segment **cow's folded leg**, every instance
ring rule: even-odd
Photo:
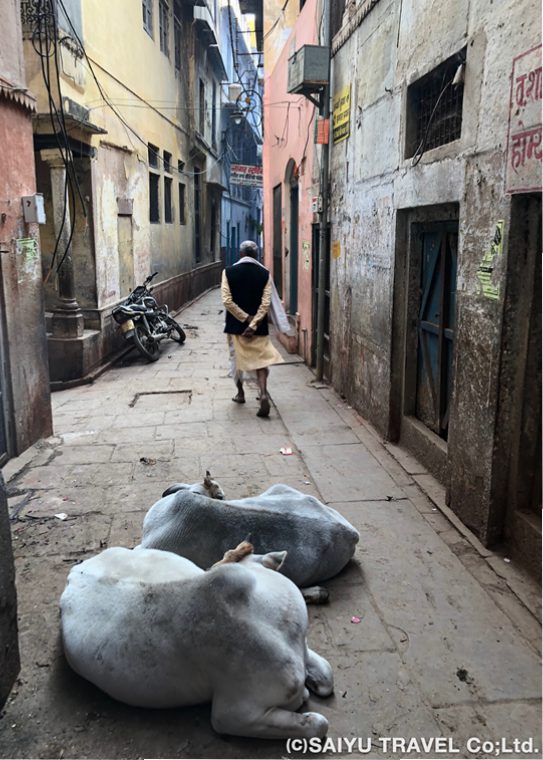
[[[214,730],[220,733],[250,737],[275,739],[324,737],[328,729],[328,721],[322,714],[310,712],[299,713],[277,707],[259,709],[254,703],[242,702],[235,704],[214,700],[213,703],[211,720]]]
[[[306,662],[306,678],[305,683],[309,690],[321,697],[329,696],[333,691],[333,676],[332,669],[328,661],[307,647]]]
[[[302,588],[301,592],[307,604],[323,604],[328,602],[329,597],[329,593],[327,587],[317,586]]]

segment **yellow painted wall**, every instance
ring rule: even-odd
[[[192,166],[190,156],[190,138],[198,113],[193,110],[195,101],[189,64],[193,47],[192,6],[183,2],[182,70],[176,74],[174,61],[173,16],[170,16],[169,59],[161,52],[159,40],[159,2],[153,1],[153,39],[143,28],[141,1],[137,0],[81,0],[83,43],[88,59],[73,54],[67,46],[61,44],[61,93],[90,111],[88,120],[108,133],[83,138],[97,149],[91,163],[93,194],[93,214],[98,308],[106,306],[120,299],[119,274],[117,197],[133,199],[132,223],[135,283],[140,282],[154,266],[160,270],[159,282],[193,268]],[[149,224],[147,143],[152,143],[172,155],[172,190],[173,224],[162,223],[164,214],[162,177],[160,183],[161,224]],[[38,112],[47,113],[49,109],[39,60],[28,41],[24,44],[29,89],[38,96]],[[186,225],[179,224],[178,181],[186,184]],[[178,160],[184,161],[189,176],[179,177],[177,171]],[[106,98],[132,129],[127,128],[107,103]],[[91,72],[90,66],[100,84],[102,95]],[[49,123],[42,130],[51,132]]]
[[[285,0],[263,0],[264,10],[264,56],[266,77],[271,75],[281,52],[289,37],[299,13],[299,0],[289,0],[283,12],[282,8],[285,4]]]

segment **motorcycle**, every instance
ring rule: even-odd
[[[152,289],[148,287],[158,272],[156,272],[146,278],[145,282],[134,289],[123,303],[113,309],[112,316],[119,325],[126,340],[132,341],[139,352],[151,362],[158,360],[160,351],[159,346],[160,341],[166,338],[170,338],[180,344],[184,343],[186,336],[180,325],[170,316],[166,305],[159,306],[152,293]]]

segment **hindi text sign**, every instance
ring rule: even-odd
[[[517,57],[513,60],[509,122],[506,180],[506,192],[515,193],[541,190],[542,134],[542,119],[541,115],[542,87],[541,44]]]
[[[262,166],[256,165],[232,164],[230,172],[230,184],[261,188],[263,184],[262,170]]]
[[[351,99],[351,83],[337,92],[333,98],[333,142],[337,143],[348,138],[350,134],[350,121]]]

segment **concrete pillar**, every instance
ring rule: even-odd
[[[59,338],[75,338],[83,336],[84,326],[83,315],[75,296],[75,283],[72,256],[71,258],[71,243],[58,274],[59,296],[59,304],[53,313],[52,326],[53,336]],[[48,164],[50,171],[52,198],[54,231],[57,237],[62,227],[57,256],[54,264],[55,268],[62,259],[70,238],[71,226],[70,206],[67,198],[66,175],[66,167],[58,150],[41,150],[41,159]]]

